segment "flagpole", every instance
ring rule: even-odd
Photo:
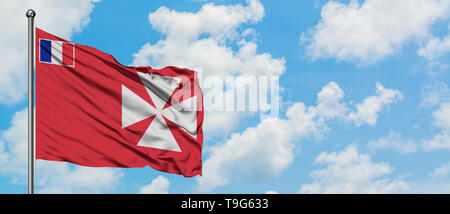
[[[34,186],[35,160],[34,129],[34,109],[33,105],[34,97],[34,57],[33,53],[34,49],[34,18],[36,14],[34,10],[30,9],[26,12],[26,16],[28,19],[28,194],[34,194]]]

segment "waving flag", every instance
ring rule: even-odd
[[[201,152],[203,139],[202,129],[203,117],[203,102],[202,93],[198,84],[197,73],[191,70],[172,67],[157,69],[149,67],[129,67],[121,65],[110,55],[94,48],[73,43],[52,35],[40,29],[36,30],[36,159],[65,161],[84,166],[99,167],[143,167],[148,166],[161,171],[179,174],[189,177],[202,174]]]

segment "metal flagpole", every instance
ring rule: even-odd
[[[28,19],[28,194],[34,194],[34,176],[35,160],[34,129],[34,109],[33,105],[34,97],[34,52],[33,54],[34,48],[34,18],[36,14],[34,10],[30,9],[26,12],[26,16]]]

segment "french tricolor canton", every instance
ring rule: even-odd
[[[67,42],[50,40],[44,39],[40,39],[39,42],[40,52],[39,61],[41,62],[53,64],[58,65],[62,65],[74,67],[75,57],[75,53],[74,44]]]

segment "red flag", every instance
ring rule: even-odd
[[[196,72],[186,69],[171,67],[156,69],[149,67],[129,67],[121,65],[110,55],[94,48],[69,42],[36,28],[36,158],[55,161],[65,161],[80,165],[94,167],[143,167],[148,166],[161,171],[179,174],[189,177],[202,173],[201,152],[203,137],[202,129],[203,117],[203,100]]]

